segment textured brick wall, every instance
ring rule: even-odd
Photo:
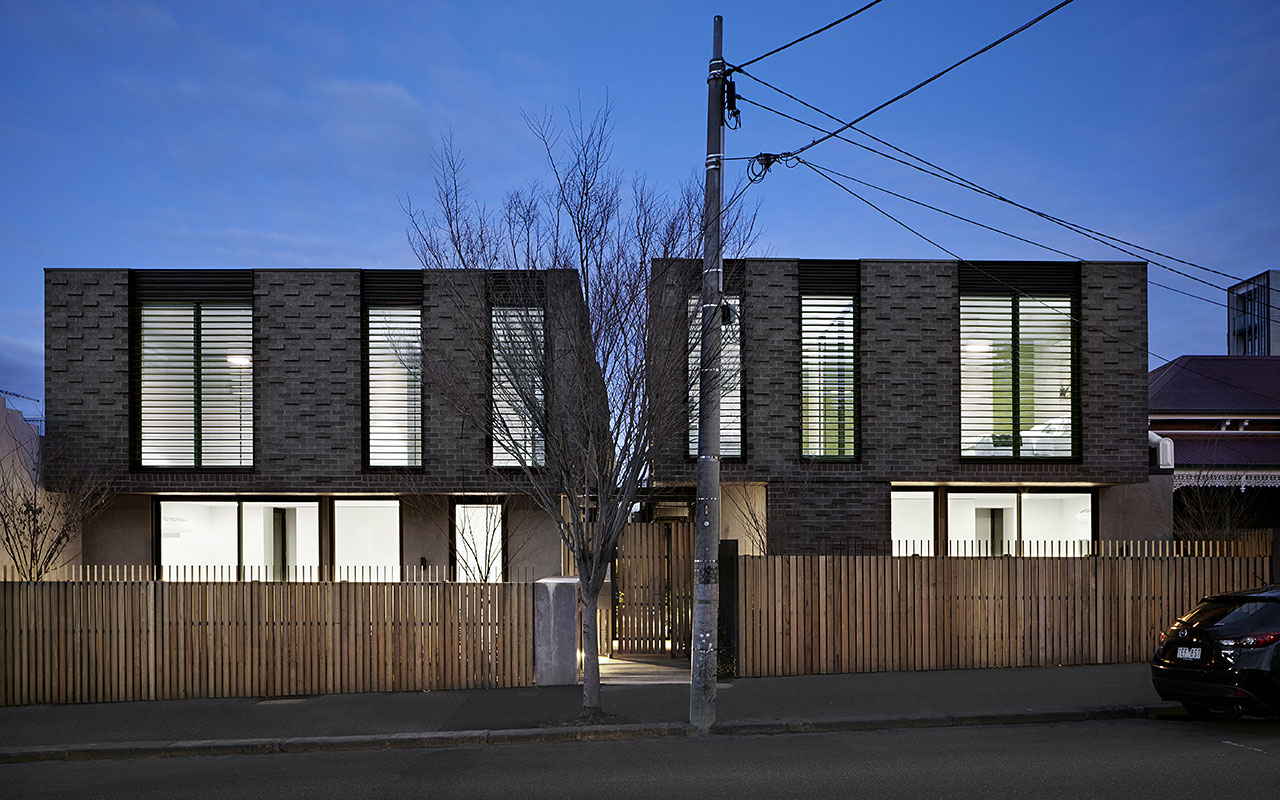
[[[45,358],[46,433],[50,442],[68,461],[92,469],[124,473],[129,461],[129,426],[128,273],[122,270],[48,270],[45,274],[46,319]]]
[[[251,472],[130,470],[130,363],[129,278],[127,270],[47,270],[46,275],[46,391],[49,434],[73,444],[77,458],[120,475],[127,492],[169,491],[302,492],[510,491],[520,489],[520,482],[494,475],[488,466],[488,441],[474,414],[488,414],[487,321],[483,275],[468,275],[428,276],[424,284],[424,348],[430,356],[424,368],[424,467],[421,471],[363,469],[363,378],[360,276],[357,270],[256,270],[254,276],[254,466]],[[463,402],[475,412],[462,414],[455,403]]]
[[[769,481],[771,546],[781,552],[835,553],[874,550],[889,540],[889,484],[893,481],[950,482],[1136,482],[1147,480],[1146,423],[1146,273],[1143,264],[1083,264],[1080,341],[1082,457],[1072,463],[973,464],[960,460],[958,271],[953,261],[861,261],[860,352],[861,383],[860,454],[855,463],[817,462],[800,458],[798,261],[755,259],[744,264],[744,458],[723,461],[723,480]],[[684,428],[671,425],[655,459],[654,477],[660,482],[689,483],[695,479],[694,462],[684,456]],[[660,301],[669,302],[690,286],[688,277],[668,281]]]

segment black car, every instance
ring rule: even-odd
[[[1244,713],[1267,715],[1280,714],[1280,584],[1264,588],[1213,595],[1205,598],[1192,611],[1176,620],[1168,630],[1160,634],[1160,643],[1152,663],[1152,683],[1162,699],[1181,702],[1191,715],[1198,718],[1229,718]]]

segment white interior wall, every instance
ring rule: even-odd
[[[352,579],[363,574],[377,579],[398,580],[400,555],[399,502],[395,500],[336,500],[334,504],[334,559],[335,573],[339,579]]]
[[[212,567],[224,569],[237,567],[238,561],[236,503],[216,503],[161,502],[161,563],[166,567]],[[181,576],[169,571],[168,578],[174,579]]]
[[[894,555],[932,555],[934,550],[934,496],[932,492],[915,492],[893,491],[891,495],[891,534]]]

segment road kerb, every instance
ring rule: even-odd
[[[439,731],[365,735],[106,743],[19,747],[0,750],[0,764],[52,761],[239,755],[396,749],[419,749],[489,745],[604,741],[695,736],[697,731],[685,722],[483,730]],[[1167,717],[1177,704],[1154,704],[1058,709],[1029,709],[995,712],[856,717],[738,720],[719,723],[712,728],[712,735],[776,735],[792,733],[823,733],[886,729],[1074,722],[1078,721]]]

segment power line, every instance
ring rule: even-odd
[[[839,129],[833,137],[877,155],[1015,207],[1081,234],[1091,234],[1166,259],[1238,282],[1243,281],[1241,277],[1179,258],[1093,229],[1023,205],[944,168],[924,158],[896,146],[850,124],[845,127],[930,168],[924,168],[838,134]],[[831,114],[743,70],[746,77],[842,125],[843,121]],[[738,96],[740,100],[825,134],[825,129],[744,97]],[[1213,288],[1225,291],[1225,287],[1202,281]],[[1109,242],[1101,242],[1112,247]]]
[[[803,159],[797,159],[797,163],[801,163],[815,170],[839,177],[955,219],[1076,261],[1086,261],[1079,256],[986,224],[932,205],[877,185]],[[1147,284],[1225,308],[1231,308],[1227,304],[1155,281],[1148,278]],[[1115,274],[1115,270],[1108,270]]]
[[[6,390],[0,388],[0,395],[3,395],[11,397],[30,401],[38,403],[43,402],[35,398],[26,395]]]
[[[1016,202],[930,162],[856,128],[852,129],[943,174],[938,173],[883,152],[835,133],[832,137],[887,159],[1025,211],[1086,238],[1162,269],[1222,292],[1226,292],[1227,288],[1158,261],[1153,256],[1165,258],[1240,282],[1241,278],[1159,252],[1092,229]],[[758,182],[776,161],[796,163],[796,155],[772,156],[758,163],[753,156],[748,171],[752,181]],[[738,96],[740,100],[794,122],[825,133],[825,129],[763,104]],[[766,86],[826,116],[836,119],[829,114],[751,75],[743,73]],[[1229,305],[1155,282],[1149,281],[1154,285],[1230,309]],[[1280,311],[1280,307],[1264,302],[1265,307]],[[1133,252],[1129,247],[1142,252]]]
[[[731,66],[725,72],[726,77],[735,71],[739,71],[744,67],[758,62],[828,30],[856,16],[883,1],[881,0],[873,0],[873,1],[849,14],[782,46],[750,60],[737,67]]]
[[[925,80],[865,113],[835,131],[813,141],[796,150],[781,154],[773,154],[774,160],[798,155],[848,129],[863,120],[917,91],[966,63],[974,59],[1029,28],[1073,2],[1075,0],[1062,0],[1064,1],[1014,30]]]
[[[796,159],[797,163],[803,165],[844,191],[848,193],[898,225],[952,257],[958,262],[966,265],[1022,297],[1039,303],[1045,308],[1069,319],[1081,327],[1085,327],[1084,322],[1075,315],[1050,306],[1042,300],[1022,291],[977,265],[962,258],[947,248],[913,228],[859,194],[802,159]],[[1105,330],[1094,328],[1096,332],[1133,350],[1144,353],[1166,363],[1173,363],[1174,359],[1170,359],[1152,351],[1144,345],[1136,344]],[[1280,400],[1280,398],[1265,394],[1198,371],[1184,365],[1183,368],[1206,379],[1237,390],[1244,391],[1269,400]]]

